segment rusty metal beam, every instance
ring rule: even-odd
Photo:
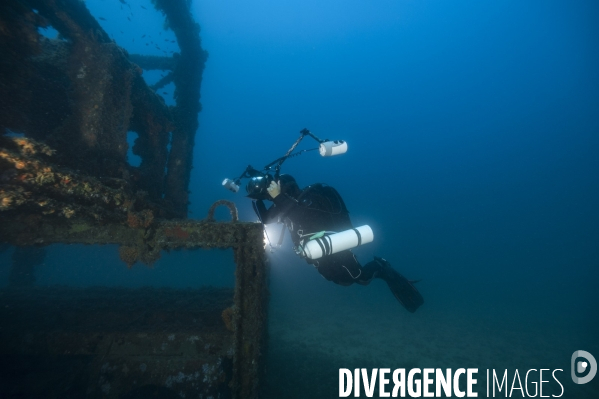
[[[188,188],[193,158],[193,152],[196,131],[199,125],[197,116],[201,109],[200,98],[200,90],[203,72],[208,53],[203,50],[199,33],[201,28],[192,18],[189,8],[189,2],[185,0],[155,0],[156,8],[165,13],[170,27],[175,33],[181,51],[173,75],[173,80],[176,86],[175,91],[176,106],[172,111],[175,128],[172,133],[171,150],[168,162],[165,189],[165,199],[171,203],[179,212],[179,217],[186,217],[188,205]]]
[[[135,245],[141,241],[146,245],[152,245],[160,250],[207,248],[226,248],[258,245],[263,251],[263,236],[262,225],[258,223],[240,222],[235,223],[189,220],[161,220],[155,221],[150,228],[131,228],[126,225],[117,223],[99,224],[83,219],[40,218],[32,215],[17,215],[11,218],[0,217],[0,242],[6,242],[16,245],[47,245],[56,243],[75,244],[100,244]],[[251,241],[245,242],[244,237]]]

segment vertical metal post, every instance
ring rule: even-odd
[[[235,247],[236,276],[235,299],[235,332],[236,348],[234,360],[233,389],[234,398],[258,398],[264,363],[266,345],[268,302],[268,268],[264,251],[262,230],[255,229],[251,231],[245,230],[245,237],[239,237],[239,243],[245,243]]]

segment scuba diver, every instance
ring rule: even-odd
[[[354,228],[350,220],[348,211],[342,198],[334,188],[323,184],[316,184],[300,189],[295,179],[287,174],[280,174],[281,165],[288,159],[308,151],[319,150],[320,156],[327,157],[342,154],[347,151],[347,143],[342,140],[321,140],[306,129],[303,129],[299,138],[284,155],[267,165],[260,171],[249,165],[237,179],[224,179],[222,185],[233,192],[238,192],[242,178],[249,178],[246,189],[249,198],[253,199],[254,210],[263,224],[283,223],[291,234],[295,252],[317,268],[318,272],[326,279],[340,285],[348,286],[354,283],[367,286],[375,277],[384,280],[397,300],[410,312],[414,312],[425,302],[414,285],[415,281],[410,281],[393,269],[385,259],[377,257],[362,267],[350,249],[371,242],[374,237],[371,228],[367,225]],[[293,152],[297,146],[307,135],[319,142],[320,147]],[[272,201],[272,205],[268,209],[263,201]],[[283,233],[279,240],[279,246],[282,242]],[[274,176],[269,173],[274,168]]]
[[[397,300],[410,312],[415,312],[424,302],[422,296],[414,286],[414,282],[407,279],[392,268],[388,261],[378,256],[362,267],[350,249],[327,255],[317,259],[311,259],[303,255],[304,243],[320,233],[327,233],[345,231],[354,229],[349,217],[349,213],[342,198],[334,188],[323,184],[316,184],[300,189],[295,179],[287,174],[282,174],[277,182],[266,176],[253,177],[248,183],[247,188],[248,196],[254,200],[254,208],[260,219],[265,224],[278,222],[284,224],[290,232],[296,253],[304,257],[307,262],[313,265],[324,278],[337,284],[348,286],[354,283],[367,286],[375,277],[384,280]],[[267,209],[264,200],[271,200],[274,204]],[[327,245],[324,239],[322,244]]]

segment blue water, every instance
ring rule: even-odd
[[[599,354],[599,144],[599,5],[595,2],[353,1],[255,2],[231,1],[195,3],[205,48],[210,52],[202,88],[203,109],[194,170],[192,209],[201,215],[215,197],[235,200],[245,220],[254,220],[248,200],[218,188],[221,178],[238,176],[248,163],[259,168],[286,152],[304,126],[321,138],[345,139],[350,150],[342,156],[324,159],[311,152],[285,162],[283,172],[294,174],[301,186],[320,181],[335,186],[344,197],[355,225],[370,224],[375,232],[375,241],[356,252],[364,264],[374,255],[383,256],[407,277],[423,279],[419,286],[426,303],[414,316],[397,305],[384,283],[376,281],[367,287],[340,287],[326,281],[285,247],[273,254],[270,361],[267,375],[269,397],[338,397],[338,368],[480,367],[480,385],[484,387],[484,369],[527,370],[533,368],[564,369],[560,378],[568,398],[599,397],[598,381],[575,387],[570,378],[570,355],[579,348]]]
[[[354,225],[369,224],[375,232],[375,241],[356,251],[362,263],[382,255],[407,277],[417,279],[426,304],[415,314],[409,314],[392,298],[383,282],[376,281],[367,287],[340,287],[322,279],[314,269],[294,256],[288,242],[271,256],[270,344],[264,397],[338,397],[338,368],[479,367],[482,387],[485,369],[561,368],[566,398],[599,398],[599,377],[587,385],[574,385],[570,378],[570,356],[575,350],[584,349],[599,357],[599,46],[599,4],[595,1],[393,1],[337,0],[273,1],[193,1],[192,8],[209,58],[202,78],[202,104],[192,172],[190,218],[203,218],[212,202],[222,198],[236,202],[242,220],[256,221],[249,199],[221,188],[222,179],[237,177],[249,163],[259,169],[285,153],[305,126],[321,138],[342,139],[350,143],[347,154],[324,159],[313,151],[287,161],[282,170],[295,176],[302,187],[319,181],[337,187],[349,208]],[[171,38],[173,31],[162,31],[162,17],[148,3],[130,0],[133,12],[120,10],[119,1],[87,1],[87,5],[106,30],[131,53],[162,55],[162,51],[145,45],[140,35]],[[181,266],[167,279],[172,286],[185,286],[197,270]],[[48,272],[39,278],[85,284],[86,278],[72,282],[72,268],[54,266],[58,274]],[[161,259],[163,265],[193,264],[195,255],[178,255]],[[159,267],[138,272],[142,282],[154,284],[146,274],[165,272]],[[171,86],[163,90],[167,103],[173,103]],[[123,268],[112,281],[128,281]],[[147,82],[154,83],[160,76],[146,72]],[[306,139],[299,148],[313,148],[316,143]],[[214,276],[216,283],[229,284],[224,276]],[[103,261],[101,256],[89,256],[90,264]],[[166,44],[165,51],[177,51],[176,44]]]

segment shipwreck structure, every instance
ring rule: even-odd
[[[161,12],[176,36],[180,51],[167,58],[130,54],[113,41],[80,0],[8,0],[0,2],[0,213],[0,245],[15,245],[9,287],[0,291],[0,363],[4,372],[0,380],[0,397],[188,397],[257,398],[264,357],[268,292],[262,228],[260,224],[239,222],[234,204],[217,201],[204,220],[187,220],[188,189],[200,102],[200,86],[207,53],[202,49],[198,24],[193,20],[187,0],[154,0],[152,5]],[[44,246],[56,243],[117,244],[122,261],[130,266],[138,262],[152,264],[164,249],[232,248],[236,264],[235,289],[203,288],[195,290],[153,289],[134,290],[110,288],[87,289],[34,287],[31,270],[44,259]],[[127,162],[127,132],[138,133],[132,152],[142,158],[137,168]],[[176,106],[168,106],[155,90],[174,82]],[[163,78],[150,88],[141,75],[153,68],[167,72]],[[215,222],[214,207],[229,206],[231,222]],[[38,29],[51,26],[60,33],[56,39],[45,38]]]

